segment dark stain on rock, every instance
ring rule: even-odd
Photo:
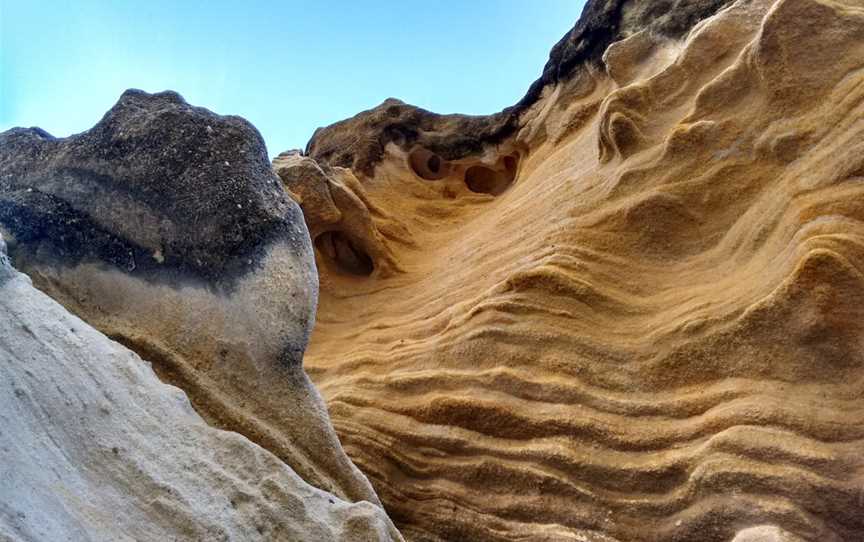
[[[238,278],[255,269],[267,246],[278,239],[289,243],[300,252],[308,242],[300,210],[285,193],[278,178],[272,173],[264,142],[255,128],[240,117],[222,116],[188,104],[174,91],[151,94],[129,89],[93,129],[65,138],[55,138],[40,128],[14,128],[0,134],[0,225],[12,234],[16,247],[9,252],[16,264],[23,258],[28,263],[72,266],[85,262],[99,262],[145,279],[171,282],[191,279],[230,290]]]

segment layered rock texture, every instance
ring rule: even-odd
[[[113,342],[33,287],[28,277],[11,269],[0,238],[0,486],[0,541],[232,540],[332,540],[355,541],[401,539],[381,508],[368,502],[352,503],[309,485],[276,456],[235,433],[218,430],[206,424],[179,389],[160,382],[147,362],[117,343]]]
[[[314,242],[320,277],[320,306],[305,366],[327,400],[333,423],[350,457],[369,477],[405,538],[418,541],[614,540],[627,541],[863,540],[864,536],[864,101],[864,5],[858,0],[590,1],[580,22],[554,49],[543,75],[518,105],[490,118],[433,114],[393,100],[315,133],[305,152],[283,153],[273,167],[302,208]]]
[[[541,76],[516,105],[492,116],[439,115],[393,100],[315,133],[304,151],[286,152],[270,164],[262,138],[248,122],[191,106],[176,94],[128,91],[93,129],[61,140],[35,128],[0,133],[0,240],[0,320],[0,540],[402,540],[420,541],[779,542],[864,540],[864,6],[861,0],[590,0],[577,24],[553,49]]]

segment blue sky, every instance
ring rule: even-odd
[[[238,114],[250,120],[263,134],[271,156],[287,149],[303,147],[316,128],[347,117],[392,97],[441,113],[489,114],[516,102],[540,73],[552,45],[576,22],[584,0],[325,1],[197,2],[192,1],[0,0],[0,132],[13,126],[39,126],[59,137],[82,131],[95,124],[126,88],[140,88],[152,92],[167,89],[179,91],[188,101],[223,114]]]

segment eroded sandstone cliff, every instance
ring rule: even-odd
[[[74,317],[11,268],[0,243],[0,539],[400,540],[377,498],[410,541],[853,541],[864,539],[864,119],[864,5],[858,0],[591,0],[574,28],[554,47],[542,75],[516,105],[492,116],[437,115],[394,100],[315,133],[305,151],[282,153],[270,166],[261,136],[246,121],[193,107],[174,93],[127,92],[92,130],[61,140],[35,128],[0,133],[0,230],[11,241],[10,260]],[[320,305],[311,344],[303,360],[321,280]],[[304,372],[304,365],[324,394],[330,414]]]
[[[589,2],[580,23],[555,47],[542,77],[515,107],[490,117],[436,115],[393,100],[315,133],[305,152],[277,157],[274,168],[302,208],[316,248],[321,293],[318,317],[305,365],[327,400],[333,423],[350,457],[369,476],[392,518],[409,540],[583,540],[666,541],[791,540],[850,541],[864,538],[864,182],[864,5],[858,0],[749,0]]]

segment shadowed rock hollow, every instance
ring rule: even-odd
[[[333,423],[349,455],[371,480],[405,538],[417,541],[614,540],[627,541],[864,540],[864,119],[864,7],[859,0],[762,0],[680,2],[589,2],[580,22],[553,50],[543,76],[516,106],[492,117],[437,115],[393,100],[315,133],[305,152],[281,154],[273,167],[301,206],[316,247],[321,292],[317,323],[304,363],[327,401]]]

